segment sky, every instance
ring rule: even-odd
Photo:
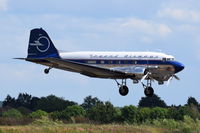
[[[169,105],[184,105],[190,96],[195,97],[200,103],[200,89],[198,85],[200,81],[199,75],[200,71],[200,0],[118,0],[56,0],[45,0],[41,1],[37,0],[32,1],[28,0],[0,0],[0,58],[0,89],[1,91],[0,100],[4,100],[8,93],[13,97],[17,97],[19,93],[27,93],[37,97],[46,96],[53,94],[68,100],[72,100],[81,104],[86,96],[92,95],[94,97],[98,97],[100,100],[112,102],[115,106],[123,106],[132,104],[137,106],[139,101],[144,95],[144,90],[141,84],[133,84],[131,80],[127,80],[129,90],[129,94],[123,98],[118,92],[118,88],[114,80],[108,79],[103,79],[91,78],[75,73],[54,69],[53,68],[47,76],[42,71],[47,67],[23,61],[12,59],[16,57],[26,57],[30,30],[34,28],[42,28],[46,30],[57,48],[58,50],[73,51],[149,51],[162,52],[173,55],[177,60],[185,65],[185,69],[177,75],[181,78],[180,82],[174,79],[169,85],[160,86],[153,82],[154,92]]]

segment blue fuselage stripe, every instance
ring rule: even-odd
[[[89,59],[91,60],[85,59],[67,59],[67,60],[79,63],[84,63],[88,64],[101,65],[99,64],[104,65],[102,64],[109,65],[132,65],[130,64],[137,65],[173,65],[173,67],[175,63],[176,65],[176,61],[171,61],[155,60],[126,60],[128,59],[124,60],[93,60]]]

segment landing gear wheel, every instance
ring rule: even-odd
[[[154,91],[152,87],[149,87],[145,88],[144,92],[147,97],[152,97],[154,93]]]
[[[50,73],[49,72],[49,69],[45,69],[44,72],[46,74]]]
[[[125,96],[128,94],[129,90],[127,86],[123,85],[119,88],[119,91],[120,95]]]

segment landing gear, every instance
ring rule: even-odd
[[[52,69],[51,67],[50,67],[44,70],[45,75],[46,74],[48,74],[51,68]]]
[[[125,96],[128,94],[129,90],[127,86],[123,85],[119,88],[119,91],[120,95]]]
[[[115,80],[118,86],[120,95],[125,96],[128,94],[129,90],[127,86],[126,85],[126,79],[122,79],[122,83],[120,84],[121,83],[117,82],[117,80]]]
[[[142,83],[142,84],[144,88],[144,94],[148,97],[152,97],[154,93],[154,90],[151,86],[152,79],[151,81],[151,79],[147,79],[147,85],[146,85]]]
[[[152,97],[154,93],[154,91],[152,87],[146,87],[144,91],[144,94],[148,97]]]

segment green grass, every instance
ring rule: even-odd
[[[167,132],[167,129],[153,127],[147,126],[142,126],[124,125],[99,125],[81,124],[68,124],[70,125],[66,125],[48,126],[37,126],[33,125],[25,126],[0,126],[0,133],[163,133]]]
[[[40,119],[35,120],[31,125],[21,126],[0,126],[0,133],[200,133],[200,120],[196,120],[196,121],[187,116],[185,116],[183,121],[176,121],[171,119],[155,120],[154,121],[145,123],[141,125],[117,124],[98,125],[92,124],[65,124],[61,121],[53,121],[48,118],[49,117],[44,117]]]

